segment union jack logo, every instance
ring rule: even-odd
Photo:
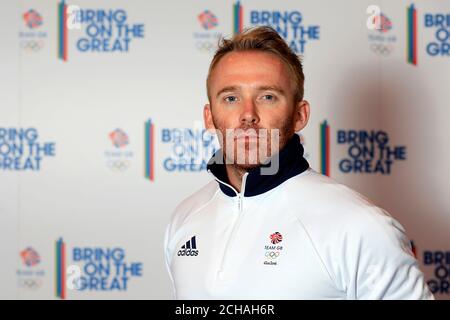
[[[379,26],[379,27],[378,31],[382,32],[386,32],[392,29],[392,23],[390,19],[386,16],[383,14],[378,15],[380,16],[376,16],[373,18],[373,22],[374,24]]]
[[[109,134],[109,136],[113,144],[116,148],[120,148],[125,146],[128,145],[129,142],[127,134],[122,130],[120,129],[115,129],[114,131]]]
[[[270,235],[270,239],[272,244],[276,244],[281,242],[283,238],[281,234],[282,233],[276,232]]]
[[[43,22],[42,16],[36,11],[32,9],[29,10],[29,11],[23,14],[23,18],[27,26],[32,29],[39,27]]]
[[[217,26],[218,24],[218,20],[216,16],[208,10],[205,10],[205,11],[198,15],[198,18],[200,23],[204,29],[208,30],[213,28]]]
[[[24,264],[29,267],[37,265],[40,261],[40,257],[38,253],[32,248],[31,247],[27,247],[27,248],[22,251],[21,251],[20,255]]]

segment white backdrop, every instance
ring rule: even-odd
[[[239,9],[242,15],[241,27],[268,23],[288,32],[287,39],[303,57],[305,77],[305,97],[312,106],[311,122],[301,134],[309,162],[314,169],[321,171],[321,148],[328,144],[329,172],[331,176],[366,195],[400,221],[415,244],[417,257],[437,298],[449,300],[450,264],[450,155],[448,126],[450,93],[450,0],[406,1],[345,0],[339,1],[209,1],[79,0],[66,3],[68,22],[59,23],[58,0],[1,1],[0,104],[0,298],[133,299],[166,299],[172,296],[163,258],[163,232],[177,203],[211,179],[200,166],[181,165],[174,171],[174,163],[189,164],[190,159],[183,151],[191,144],[200,144],[202,108],[206,102],[205,79],[218,37],[232,35],[237,21],[233,12]],[[397,148],[397,160],[376,154],[356,157],[366,143],[340,144],[339,135],[348,137],[352,130],[364,133],[379,132],[390,140],[380,147]],[[381,9],[383,30],[370,30],[366,24],[371,15],[365,11],[373,3]],[[86,19],[93,10],[114,14],[111,23],[97,14],[91,22],[71,20],[72,9],[81,9]],[[154,152],[147,160],[145,124],[150,118],[154,128],[147,147]],[[74,290],[66,283],[81,271],[83,290]],[[58,57],[61,25],[66,36],[65,60]],[[355,163],[363,161],[378,172],[354,172]],[[326,120],[329,127],[329,142],[321,140],[320,126]],[[190,128],[197,139],[177,139]],[[65,245],[64,256],[54,246],[61,237]],[[145,167],[149,162],[154,180],[146,178]],[[415,64],[408,62],[408,43],[412,43],[411,59]],[[209,22],[203,26],[198,16],[203,13]],[[79,266],[62,274],[61,267]],[[417,23],[409,32],[408,20]],[[102,26],[111,33],[100,34]],[[35,155],[37,142],[41,150]]]

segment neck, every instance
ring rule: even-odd
[[[236,166],[231,164],[227,164],[229,165],[226,165],[226,170],[229,181],[229,184],[239,192],[241,192],[241,187],[243,175],[247,172],[245,169]]]
[[[304,150],[298,135],[294,135],[283,148],[279,152],[279,166],[277,172],[270,174],[262,174],[262,166],[266,167],[271,163],[251,168],[247,168],[230,164],[226,164],[222,162],[216,162],[216,159],[225,159],[222,150],[217,151],[210,160],[207,166],[208,171],[214,175],[219,182],[220,189],[226,195],[230,197],[236,196],[235,191],[242,192],[241,187],[244,175],[248,173],[245,189],[245,196],[249,197],[261,194],[270,190],[276,187],[285,181],[303,172],[309,168],[309,164],[303,156]]]

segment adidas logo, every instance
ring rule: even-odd
[[[194,236],[184,244],[178,252],[178,256],[197,256],[199,251],[197,250],[196,241],[196,236]]]

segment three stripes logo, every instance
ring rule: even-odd
[[[407,62],[413,65],[417,65],[417,11],[412,3],[407,9]]]
[[[196,240],[196,236],[194,236],[184,244],[178,252],[177,256],[197,256],[199,252],[197,249]]]

